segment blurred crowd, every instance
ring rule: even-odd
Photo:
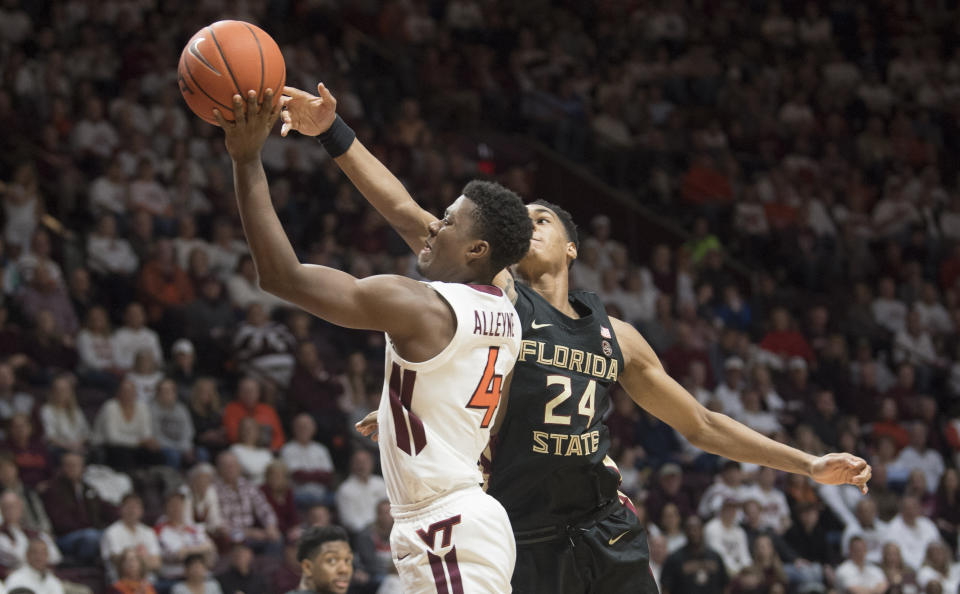
[[[287,592],[298,583],[295,541],[305,527],[337,523],[349,530],[357,556],[353,592],[397,592],[389,547],[390,515],[374,446],[351,429],[379,400],[383,336],[330,327],[260,290],[234,205],[230,165],[218,130],[190,114],[177,94],[176,59],[192,32],[221,17],[255,21],[278,39],[287,62],[288,84],[311,90],[321,77],[338,98],[338,111],[426,208],[440,210],[474,176],[494,176],[528,199],[538,198],[534,164],[510,162],[467,138],[478,127],[525,134],[687,228],[689,236],[632,254],[602,211],[581,223],[584,240],[572,274],[574,286],[600,293],[612,313],[637,326],[676,379],[703,404],[807,452],[853,451],[874,465],[869,495],[716,458],[698,450],[619,392],[607,417],[624,485],[649,528],[652,568],[666,593],[838,592],[957,593],[960,583],[957,552],[960,523],[960,196],[954,169],[960,147],[960,6],[953,0],[850,2],[394,0],[197,0],[1,0],[0,16],[0,197],[3,203],[0,273],[0,579],[38,592]],[[407,249],[311,139],[272,136],[263,152],[274,204],[300,259],[362,275],[413,272]]]

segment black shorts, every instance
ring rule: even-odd
[[[649,554],[646,533],[634,513],[617,501],[605,508],[599,518],[566,528],[548,528],[517,533],[517,560],[512,580],[513,594],[658,594],[658,589],[649,568]]]

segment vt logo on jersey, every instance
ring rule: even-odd
[[[456,546],[454,546],[442,557],[431,552],[427,553],[428,558],[434,577],[436,587],[439,594],[464,594],[464,591],[457,559]],[[445,548],[451,545],[454,526],[461,524],[461,516],[457,515],[431,524],[427,530],[418,529],[417,534],[427,547],[435,551],[439,548]],[[440,546],[436,546],[436,537],[438,533],[442,534]],[[446,578],[449,573],[449,580]]]

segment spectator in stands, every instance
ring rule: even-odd
[[[129,243],[125,239],[118,237],[116,219],[113,214],[103,214],[98,219],[96,229],[88,236],[87,245],[87,260],[90,271],[99,276],[98,281],[105,282],[112,287],[119,283],[129,283],[129,279],[136,271],[139,265],[137,257]]]
[[[825,565],[829,561],[828,556],[827,532],[824,521],[822,519],[819,505],[815,503],[806,503],[797,508],[797,520],[784,535],[785,542],[794,550],[801,561],[794,563],[809,564],[815,567],[820,579],[822,577]]]
[[[49,553],[46,542],[38,536],[29,540],[26,555],[26,564],[9,575],[5,581],[6,586],[10,592],[14,592],[19,588],[23,588],[34,594],[64,594],[64,585],[49,568]]]
[[[101,542],[101,555],[104,562],[111,582],[117,579],[124,552],[130,549],[134,550],[146,569],[148,578],[153,582],[154,574],[161,566],[161,553],[157,536],[151,528],[142,523],[143,513],[143,505],[141,497],[134,493],[129,493],[122,498],[119,510],[119,519],[104,530]]]
[[[52,462],[50,453],[40,437],[34,435],[33,421],[26,415],[17,413],[11,418],[9,424],[8,438],[5,444],[5,449],[10,453],[18,468],[22,480],[27,486],[35,488],[50,477],[52,468]]]
[[[233,354],[241,371],[265,381],[270,381],[281,387],[289,386],[295,363],[294,353],[296,347],[294,338],[286,327],[270,320],[264,307],[258,303],[253,303],[248,307],[245,320],[239,327],[233,339]]]
[[[124,379],[119,385],[114,397],[103,404],[94,422],[94,442],[103,446],[108,465],[121,470],[129,470],[148,465],[163,463],[163,457],[154,433],[153,421],[147,403],[139,401],[135,385],[128,379]]]
[[[214,368],[219,369],[226,355],[225,346],[235,320],[233,308],[225,297],[222,282],[215,277],[210,277],[200,283],[198,293],[194,300],[183,307],[184,334],[197,345],[201,358],[200,364],[206,368]]]
[[[662,536],[665,540],[665,544],[669,554],[681,548],[685,545],[687,541],[682,522],[682,517],[677,506],[671,502],[663,506],[660,513],[660,521],[658,525]]]
[[[136,388],[138,401],[148,406],[154,401],[156,393],[157,386],[163,378],[163,373],[161,372],[153,355],[149,350],[145,349],[136,354],[133,367],[125,376],[126,380],[133,382]]]
[[[223,522],[219,501],[215,485],[215,470],[209,463],[201,462],[193,467],[187,474],[187,484],[181,488],[185,496],[185,516],[188,523],[194,525],[202,526],[208,535],[215,535],[220,533]]]
[[[896,589],[895,591],[909,591],[917,588],[916,579],[916,572],[903,562],[900,546],[894,542],[887,542],[883,547],[883,556],[880,566],[885,576],[890,587]]]
[[[924,564],[917,573],[917,585],[929,592],[930,584],[938,584],[944,593],[957,591],[960,586],[960,564],[951,562],[949,549],[946,544],[939,540],[930,543],[927,547]]]
[[[354,580],[360,583],[368,584],[373,589],[382,582],[385,576],[393,570],[393,565],[390,541],[390,534],[394,522],[390,510],[389,500],[382,500],[377,504],[375,521],[354,538],[354,545],[359,563],[355,569]]]
[[[325,434],[332,435],[342,432],[347,421],[341,407],[342,384],[328,372],[325,364],[320,358],[317,346],[312,342],[301,342],[297,347],[297,360],[288,389],[288,402],[292,410],[309,414],[318,420],[322,429]]]
[[[751,550],[753,563],[735,576],[731,585],[731,592],[746,592],[759,590],[770,592],[787,592],[788,578],[782,561],[778,555],[769,536],[760,534],[756,539]]]
[[[856,592],[864,594],[882,594],[887,591],[888,585],[887,579],[882,570],[867,559],[867,546],[863,538],[854,535],[849,542],[850,549],[849,558],[839,565],[836,571],[836,584],[844,592]]]
[[[905,304],[896,298],[896,285],[894,279],[888,276],[883,276],[878,283],[878,296],[873,300],[872,308],[875,322],[893,334],[897,334],[906,328],[907,314],[907,309]]]
[[[139,280],[140,297],[146,308],[148,319],[153,323],[159,323],[169,309],[185,305],[194,299],[195,290],[187,274],[177,266],[172,244],[168,240],[162,239],[155,244],[151,258],[143,265]]]
[[[189,393],[194,383],[199,377],[194,346],[188,339],[182,338],[174,342],[171,348],[171,360],[166,376],[175,382],[178,398],[185,402],[189,401]]]
[[[695,512],[695,507],[688,492],[683,485],[684,480],[682,468],[674,463],[667,463],[660,467],[658,473],[658,483],[651,489],[646,501],[647,510],[653,518],[659,518],[663,507],[669,503],[675,504],[681,515],[685,517]]]
[[[258,486],[264,482],[264,474],[268,466],[273,460],[273,455],[270,450],[262,445],[264,441],[261,437],[261,428],[253,417],[246,417],[240,420],[238,441],[231,446],[229,451],[235,455],[240,464],[244,476],[254,484]]]
[[[0,430],[0,436],[6,435],[6,429],[13,416],[18,414],[29,415],[33,414],[35,403],[34,397],[28,393],[16,389],[16,379],[13,367],[9,362],[0,362]]]
[[[661,575],[661,583],[663,594],[697,593],[702,594],[722,594],[726,589],[729,579],[722,559],[718,553],[704,543],[702,523],[699,517],[694,515],[686,518],[685,525],[688,542],[684,547],[668,556],[664,563]],[[696,566],[695,572],[690,570]]]
[[[750,387],[743,390],[741,397],[741,403],[742,407],[736,417],[739,421],[754,430],[768,436],[774,436],[780,433],[783,429],[775,413],[763,409],[759,392],[755,389]]]
[[[20,480],[18,468],[12,456],[4,452],[0,457],[0,493],[4,492],[13,493],[19,496],[24,505],[24,516],[22,522],[26,529],[39,532],[51,532],[52,528],[50,520],[47,514],[42,500],[36,490],[27,486]],[[0,521],[2,521],[2,515],[0,515]]]
[[[922,470],[926,478],[927,493],[931,493],[935,491],[945,468],[941,454],[928,446],[928,435],[926,425],[919,421],[912,424],[909,429],[910,440],[909,445],[902,449],[893,464],[894,468],[902,470],[915,469]]]
[[[872,426],[872,434],[875,439],[886,436],[893,440],[898,450],[906,446],[909,442],[909,433],[899,419],[899,414],[896,401],[892,398],[886,397],[880,401],[878,420]]]
[[[260,383],[252,377],[244,377],[237,385],[236,400],[227,404],[223,413],[223,425],[226,430],[227,437],[230,442],[237,442],[239,438],[239,427],[242,419],[249,417],[257,421],[263,432],[260,437],[270,445],[271,450],[276,451],[281,448],[285,440],[285,436],[276,411],[273,407],[260,401],[261,393]]]
[[[261,305],[264,311],[269,314],[275,308],[288,306],[286,302],[260,289],[256,271],[252,258],[248,255],[243,255],[236,267],[236,272],[226,282],[227,292],[235,309],[246,311],[255,303]]]
[[[194,382],[190,392],[189,405],[189,411],[195,431],[196,454],[198,459],[209,460],[217,453],[228,445],[226,433],[222,417],[222,408],[216,382],[212,377],[201,377]]]
[[[350,463],[350,475],[338,488],[335,498],[339,517],[345,528],[352,533],[358,533],[375,520],[376,506],[379,501],[386,497],[385,483],[380,476],[373,474],[374,461],[370,452],[364,449],[357,449],[352,456]]]
[[[157,333],[144,325],[146,321],[145,313],[143,307],[140,303],[134,302],[127,306],[124,316],[124,326],[115,331],[113,338],[117,367],[122,370],[132,369],[136,353],[144,349],[150,350],[159,364],[163,363],[163,357],[159,339]]]
[[[880,564],[882,560],[883,546],[888,539],[887,531],[888,525],[877,517],[877,507],[873,497],[863,497],[857,504],[855,510],[856,523],[847,524],[844,530],[842,540],[843,553],[852,555],[849,548],[853,538],[860,538],[864,545],[866,558],[869,563]]]
[[[250,547],[242,543],[234,543],[231,553],[229,567],[223,574],[219,575],[217,579],[224,594],[229,594],[261,592],[268,592],[267,580],[264,575],[255,568],[253,551]]]
[[[809,363],[814,360],[814,352],[803,335],[793,327],[793,323],[789,311],[783,307],[777,307],[772,313],[770,319],[771,329],[763,338],[760,343],[760,347],[785,361],[793,357],[799,357]]]
[[[260,491],[250,482],[241,476],[241,467],[235,455],[228,451],[220,454],[217,460],[219,479],[216,483],[216,491],[223,522],[219,531],[229,542],[236,543],[243,542],[268,554],[280,553],[282,538],[275,513]]]
[[[71,336],[75,334],[78,328],[78,320],[66,289],[62,282],[50,276],[49,268],[40,266],[37,269],[29,282],[21,286],[17,294],[20,308],[30,321],[37,325],[40,321],[39,317],[42,312],[47,312],[53,317],[53,326],[58,333]]]
[[[171,491],[166,497],[163,516],[159,519],[154,529],[158,539],[162,564],[159,570],[159,576],[165,581],[184,579],[185,560],[194,555],[200,556],[207,566],[213,566],[216,559],[216,547],[207,534],[203,525],[191,523],[186,515],[185,495],[179,491]]]
[[[729,575],[736,576],[753,562],[747,540],[746,532],[737,524],[737,516],[740,504],[736,499],[728,498],[724,500],[719,514],[704,525],[704,540],[707,546],[720,554]]]
[[[100,552],[100,542],[103,529],[111,512],[107,503],[100,498],[95,489],[84,482],[84,460],[81,455],[68,452],[61,457],[61,469],[44,494],[44,503],[49,515],[58,546],[65,555],[89,563],[96,559]]]
[[[30,538],[37,538],[43,541],[47,547],[48,553],[48,565],[53,566],[60,564],[62,557],[60,552],[49,533],[31,530],[24,525],[24,501],[15,493],[11,491],[5,491],[0,497],[0,516],[3,520],[0,524],[0,565],[9,569],[15,569],[27,563],[27,554]]]
[[[693,330],[687,322],[680,322],[676,324],[677,340],[663,355],[664,366],[671,375],[677,377],[684,377],[689,371],[689,366],[695,361],[699,361],[708,367],[708,385],[712,386],[713,382],[709,372],[709,359],[707,353],[701,348],[697,347],[694,341]]]
[[[177,387],[172,379],[164,379],[159,383],[151,408],[151,416],[153,424],[153,431],[159,447],[166,460],[166,464],[176,469],[180,469],[183,464],[189,465],[194,460],[194,449],[193,445],[194,429],[190,414],[186,406],[178,400]]]
[[[210,577],[209,564],[202,554],[190,554],[183,561],[184,571],[184,580],[173,587],[171,594],[223,594],[220,583]]]
[[[316,424],[309,414],[301,414],[294,418],[292,429],[294,438],[286,443],[281,450],[281,457],[290,471],[294,486],[294,498],[298,505],[307,506],[325,499],[333,477],[334,466],[329,450],[323,445],[313,440],[316,433]]]
[[[148,571],[143,557],[135,548],[127,548],[120,553],[117,562],[118,576],[111,586],[110,594],[156,594],[156,590],[148,578]]]
[[[746,501],[752,499],[758,503],[760,510],[760,526],[770,530],[776,534],[783,534],[791,525],[790,509],[785,494],[776,485],[778,471],[768,467],[762,467],[758,470],[756,483],[749,488]]]
[[[724,414],[736,418],[742,411],[741,394],[745,386],[743,380],[743,372],[744,362],[740,357],[732,356],[724,360],[723,381],[718,384],[714,392],[714,397],[721,407]]]
[[[65,451],[70,451],[83,454],[86,450],[90,437],[90,428],[83,412],[78,405],[74,387],[76,380],[72,375],[66,373],[55,377],[49,389],[47,402],[40,408],[40,418],[42,423],[44,437],[53,449],[55,455]]]
[[[900,513],[890,522],[886,534],[888,541],[897,543],[900,547],[904,563],[916,572],[922,564],[927,547],[933,542],[940,538],[936,525],[929,519],[920,515],[921,511],[920,501],[914,496],[907,495],[902,498],[900,506]]]
[[[732,499],[739,502],[745,500],[750,494],[750,488],[743,484],[743,476],[740,463],[728,459],[722,466],[720,474],[715,482],[706,489],[701,497],[697,511],[700,516],[708,518],[719,512],[725,500]]]
[[[100,306],[93,306],[87,313],[85,326],[79,331],[76,340],[79,363],[78,375],[82,383],[110,391],[114,390],[120,374],[118,357],[106,309]]]
[[[264,474],[265,478],[261,490],[264,496],[273,509],[278,521],[278,528],[288,542],[296,542],[300,534],[300,523],[298,510],[294,500],[288,468],[282,460],[273,460],[267,467]]]
[[[948,467],[941,478],[935,497],[933,518],[944,540],[949,543],[957,542],[958,531],[960,531],[960,475],[956,468]]]
[[[808,413],[804,421],[814,432],[822,443],[829,449],[835,448],[838,442],[840,418],[833,392],[829,390],[817,390],[813,402],[813,410]]]

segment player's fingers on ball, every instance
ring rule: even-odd
[[[234,108],[233,110],[236,122],[240,122],[245,121],[246,117],[246,111],[243,99],[238,93],[233,96],[233,104]]]
[[[215,119],[222,128],[226,128],[227,123],[223,117],[219,109],[214,108],[212,111]]]

